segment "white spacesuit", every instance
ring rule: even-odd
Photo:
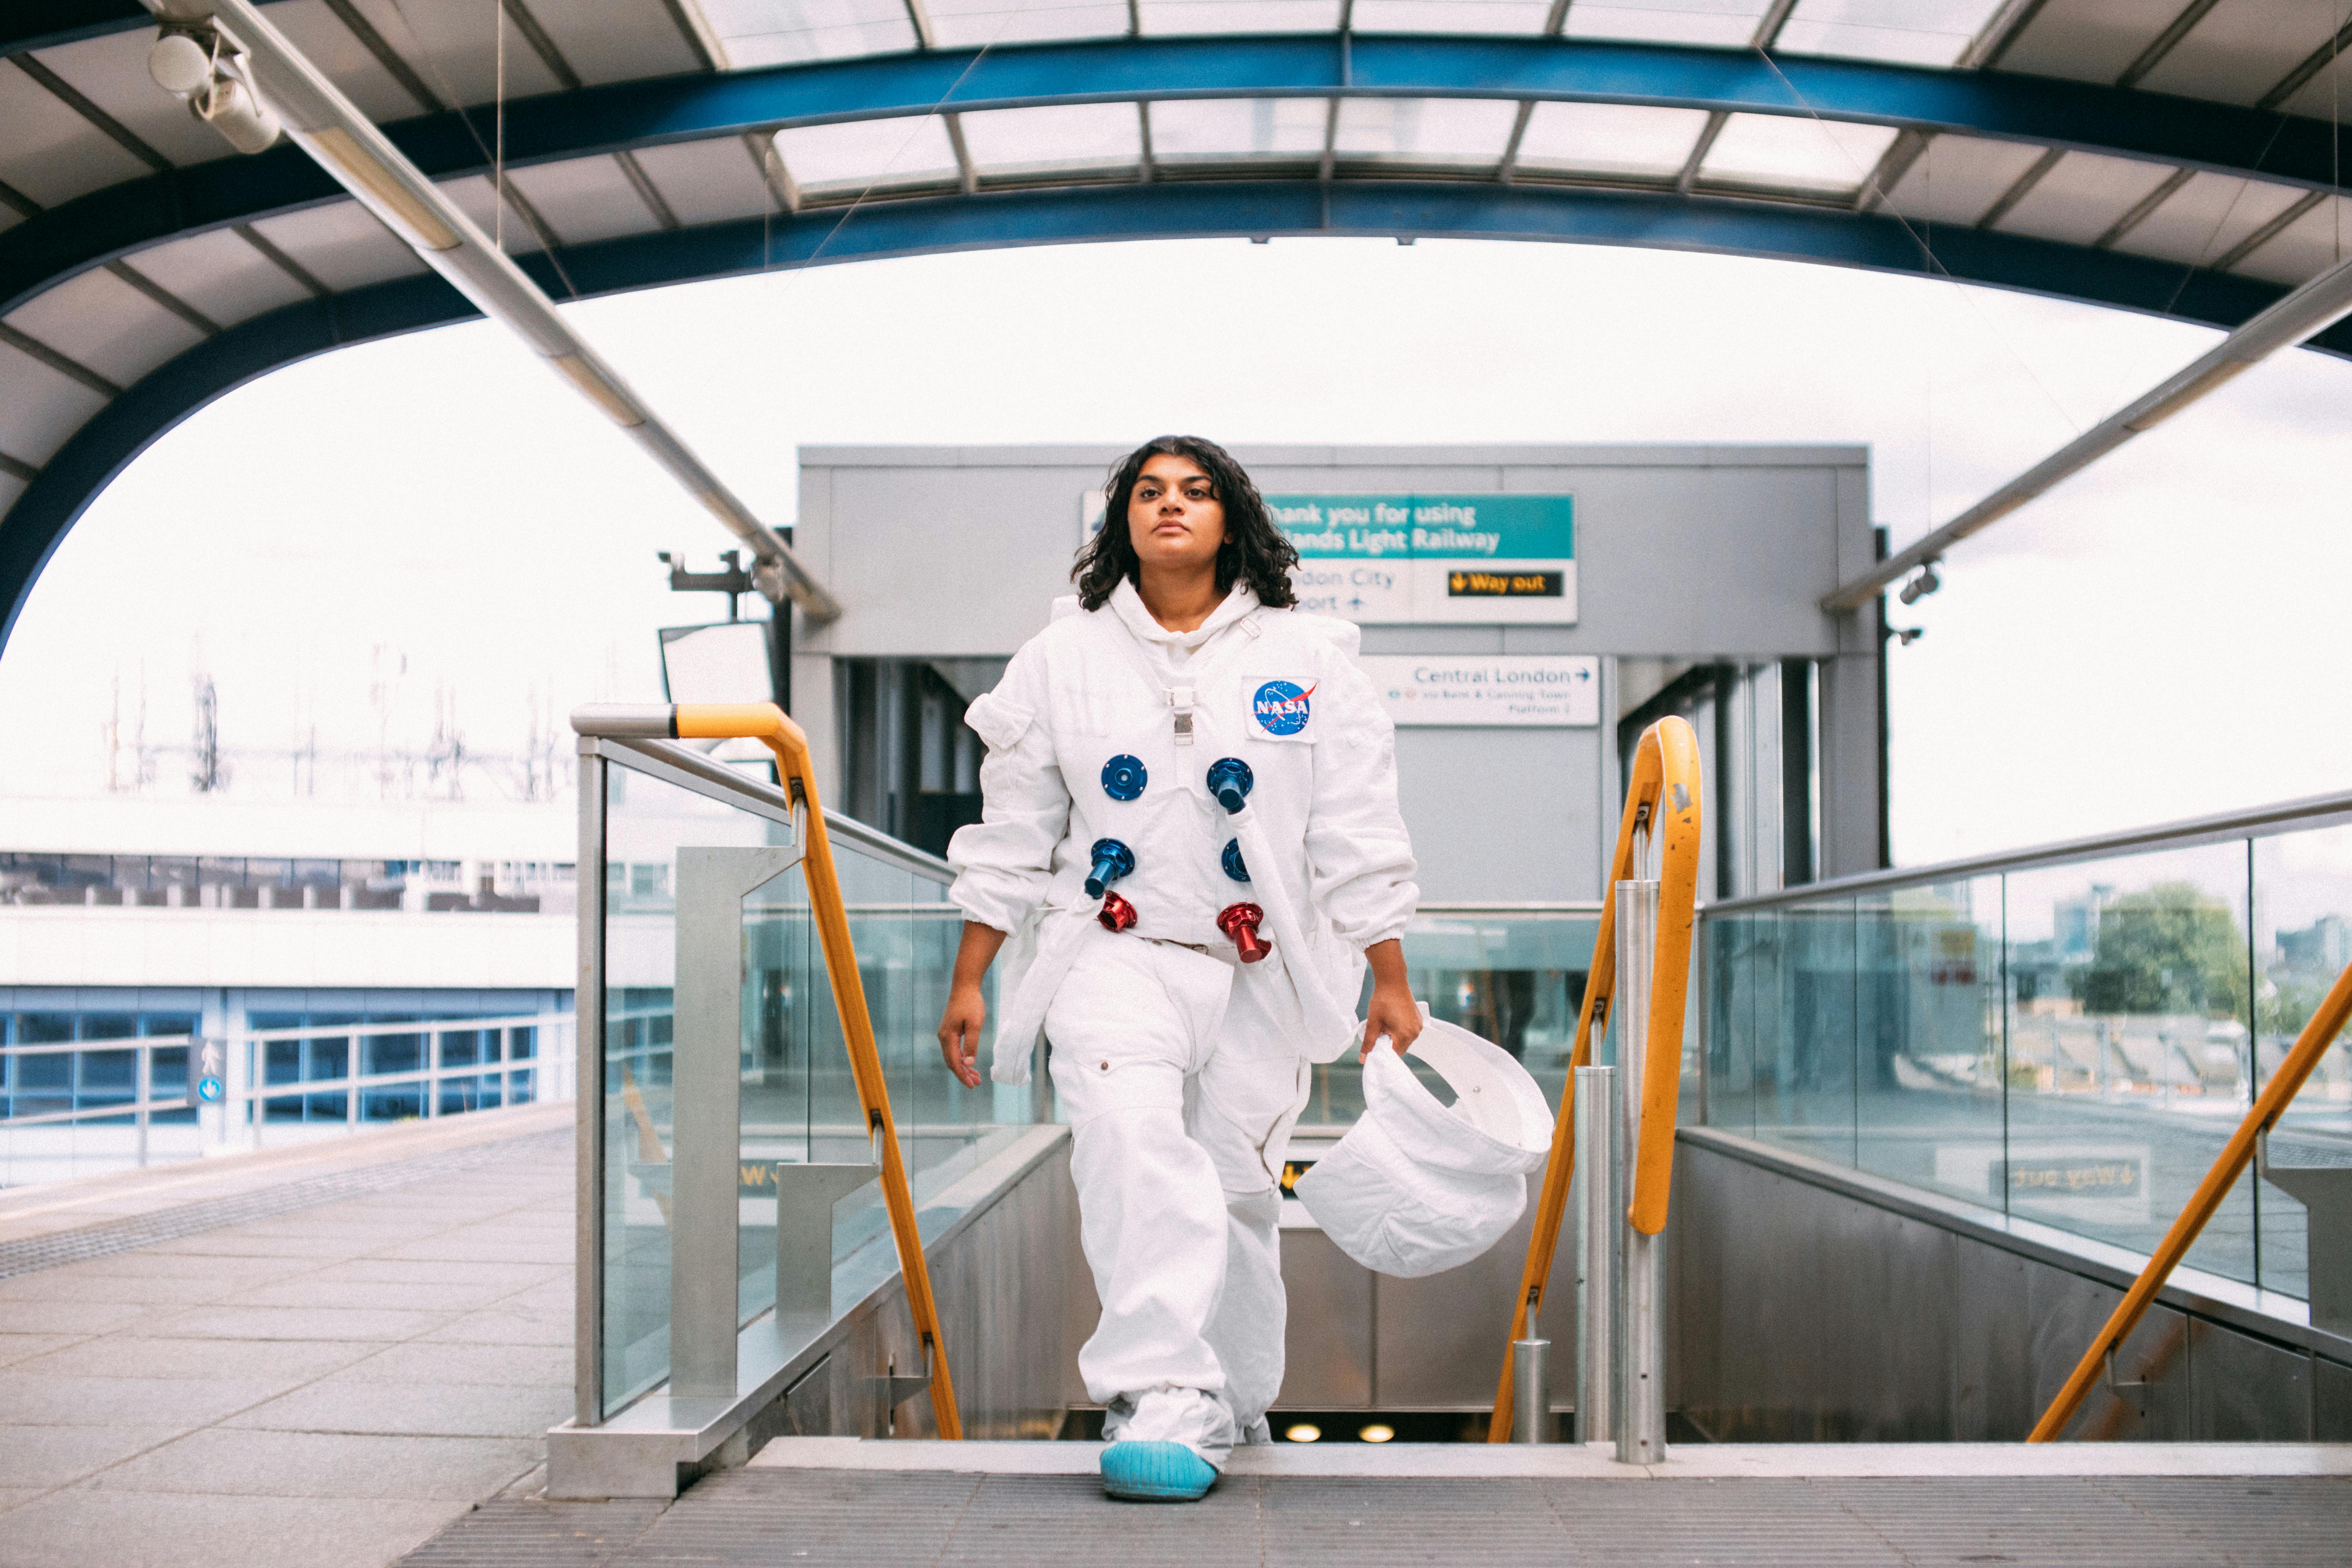
[[[1181,1443],[1219,1467],[1235,1441],[1265,1440],[1265,1415],[1282,1380],[1285,1300],[1278,1263],[1279,1178],[1289,1131],[1307,1099],[1310,1062],[1331,1060],[1355,1044],[1364,948],[1401,934],[1415,906],[1414,861],[1397,804],[1392,724],[1354,659],[1354,626],[1263,605],[1239,584],[1197,631],[1172,634],[1154,621],[1131,583],[1121,582],[1102,609],[1088,614],[1066,599],[967,717],[990,749],[982,771],[985,816],[952,839],[953,899],[969,919],[1012,934],[1036,921],[1034,958],[1005,984],[992,1073],[1000,1083],[1024,1084],[1039,1028],[1052,1043],[1052,1078],[1073,1132],[1083,1241],[1104,1312],[1078,1363],[1090,1397],[1108,1406],[1107,1438]]]

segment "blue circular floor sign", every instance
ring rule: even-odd
[[[204,1077],[197,1083],[197,1097],[206,1103],[221,1101],[225,1091],[223,1081],[218,1077]]]

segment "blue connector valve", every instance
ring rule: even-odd
[[[1254,785],[1254,774],[1249,765],[1240,758],[1225,757],[1211,764],[1206,780],[1209,790],[1229,814],[1239,812]]]
[[[1139,798],[1145,789],[1148,780],[1148,771],[1140,759],[1129,754],[1119,754],[1109,759],[1103,766],[1100,781],[1105,793],[1116,801],[1129,802]]]
[[[1117,839],[1104,838],[1096,841],[1090,847],[1091,871],[1085,884],[1085,890],[1089,898],[1102,898],[1110,884],[1131,873],[1135,867],[1134,854],[1129,847]]]
[[[1224,874],[1235,881],[1245,882],[1250,880],[1249,873],[1239,847],[1237,839],[1228,841],[1222,853],[1221,865]]]

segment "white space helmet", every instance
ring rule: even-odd
[[[1413,1278],[1457,1267],[1483,1254],[1509,1229],[1526,1206],[1526,1173],[1545,1163],[1554,1121],[1538,1084],[1508,1053],[1467,1031],[1442,1021],[1428,1018],[1410,1054],[1434,1070],[1456,1093],[1453,1105],[1443,1105],[1393,1050],[1382,1045],[1364,1063],[1365,1113],[1335,1147],[1296,1183],[1295,1193],[1327,1235],[1352,1259],[1380,1273]]]

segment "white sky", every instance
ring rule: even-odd
[[[586,331],[762,516],[792,520],[799,443],[1125,442],[1179,428],[1229,442],[1858,441],[1873,447],[1875,514],[1899,547],[2210,344],[2209,330],[1983,289],[1787,263],[1567,246],[1304,239],[1091,246],[872,262],[640,294],[574,308]],[[373,747],[380,731],[421,745],[444,692],[471,747],[505,750],[581,700],[656,699],[655,626],[710,618],[718,599],[668,595],[655,551],[684,547],[707,570],[726,538],[643,457],[501,331],[474,324],[352,349],[278,373],[203,410],[131,466],[62,544],[0,661],[0,706],[22,742],[0,757],[0,791],[59,795],[102,788],[100,733],[120,674],[127,721],[144,677],[151,737],[184,741],[192,664],[217,680],[229,747]],[[2343,474],[2352,470],[2352,364],[2298,351],[2277,358],[1950,556],[1944,592],[1895,616],[1929,635],[1892,655],[1895,855],[1907,864],[2338,788],[2352,779],[2340,675],[2352,548]]]

